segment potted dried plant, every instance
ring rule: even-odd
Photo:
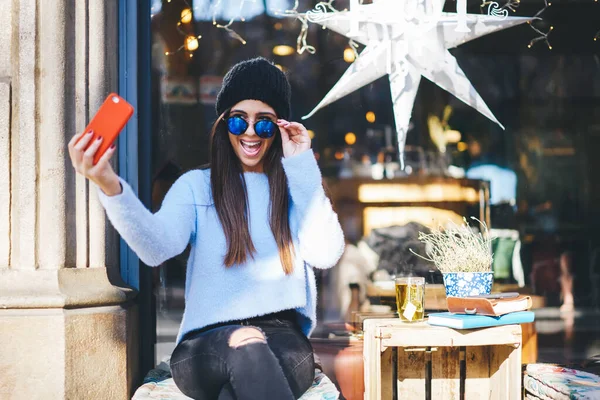
[[[477,233],[469,224],[465,218],[462,226],[452,222],[445,228],[439,226],[428,233],[419,232],[419,240],[425,244],[427,257],[412,252],[416,255],[432,262],[442,273],[447,296],[464,297],[491,293],[493,280],[491,242],[486,224],[475,218],[471,217],[484,228]]]

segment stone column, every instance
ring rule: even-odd
[[[132,291],[119,282],[119,248],[117,234],[110,228],[96,195],[96,188],[73,171],[66,146],[73,134],[83,130],[108,93],[117,89],[118,65],[118,1],[90,0],[0,0],[0,372],[0,399],[129,399],[137,376],[137,311]]]

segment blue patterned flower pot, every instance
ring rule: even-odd
[[[475,296],[483,294],[490,294],[492,288],[493,278],[493,272],[454,272],[452,273],[444,273],[443,278],[447,297],[448,296],[462,297]]]

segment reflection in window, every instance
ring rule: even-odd
[[[194,18],[199,21],[212,21],[214,15],[218,21],[224,20],[228,21],[233,18],[238,19],[242,18],[247,21],[260,15],[265,13],[265,3],[267,7],[266,12],[270,16],[277,16],[275,12],[293,8],[293,0],[247,0],[242,4],[242,0],[221,0],[220,2],[208,0],[193,0]],[[218,9],[215,9],[217,3],[220,3]]]
[[[253,18],[265,13],[265,4],[267,5],[266,14],[270,16],[277,17],[279,12],[292,8],[294,4],[294,0],[270,0],[266,1],[250,0],[245,0],[242,4],[242,0],[222,0],[218,1],[206,0],[190,0],[194,19],[198,21],[212,21],[213,17],[220,21],[228,21],[233,18],[237,20],[243,19],[247,21]],[[163,4],[163,0],[152,0],[151,7],[151,14],[152,16],[161,12]],[[187,7],[189,3],[183,0],[179,0]]]

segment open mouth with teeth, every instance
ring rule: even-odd
[[[262,141],[254,141],[242,140],[240,141],[242,149],[244,152],[248,157],[252,157],[257,156],[262,146]]]

